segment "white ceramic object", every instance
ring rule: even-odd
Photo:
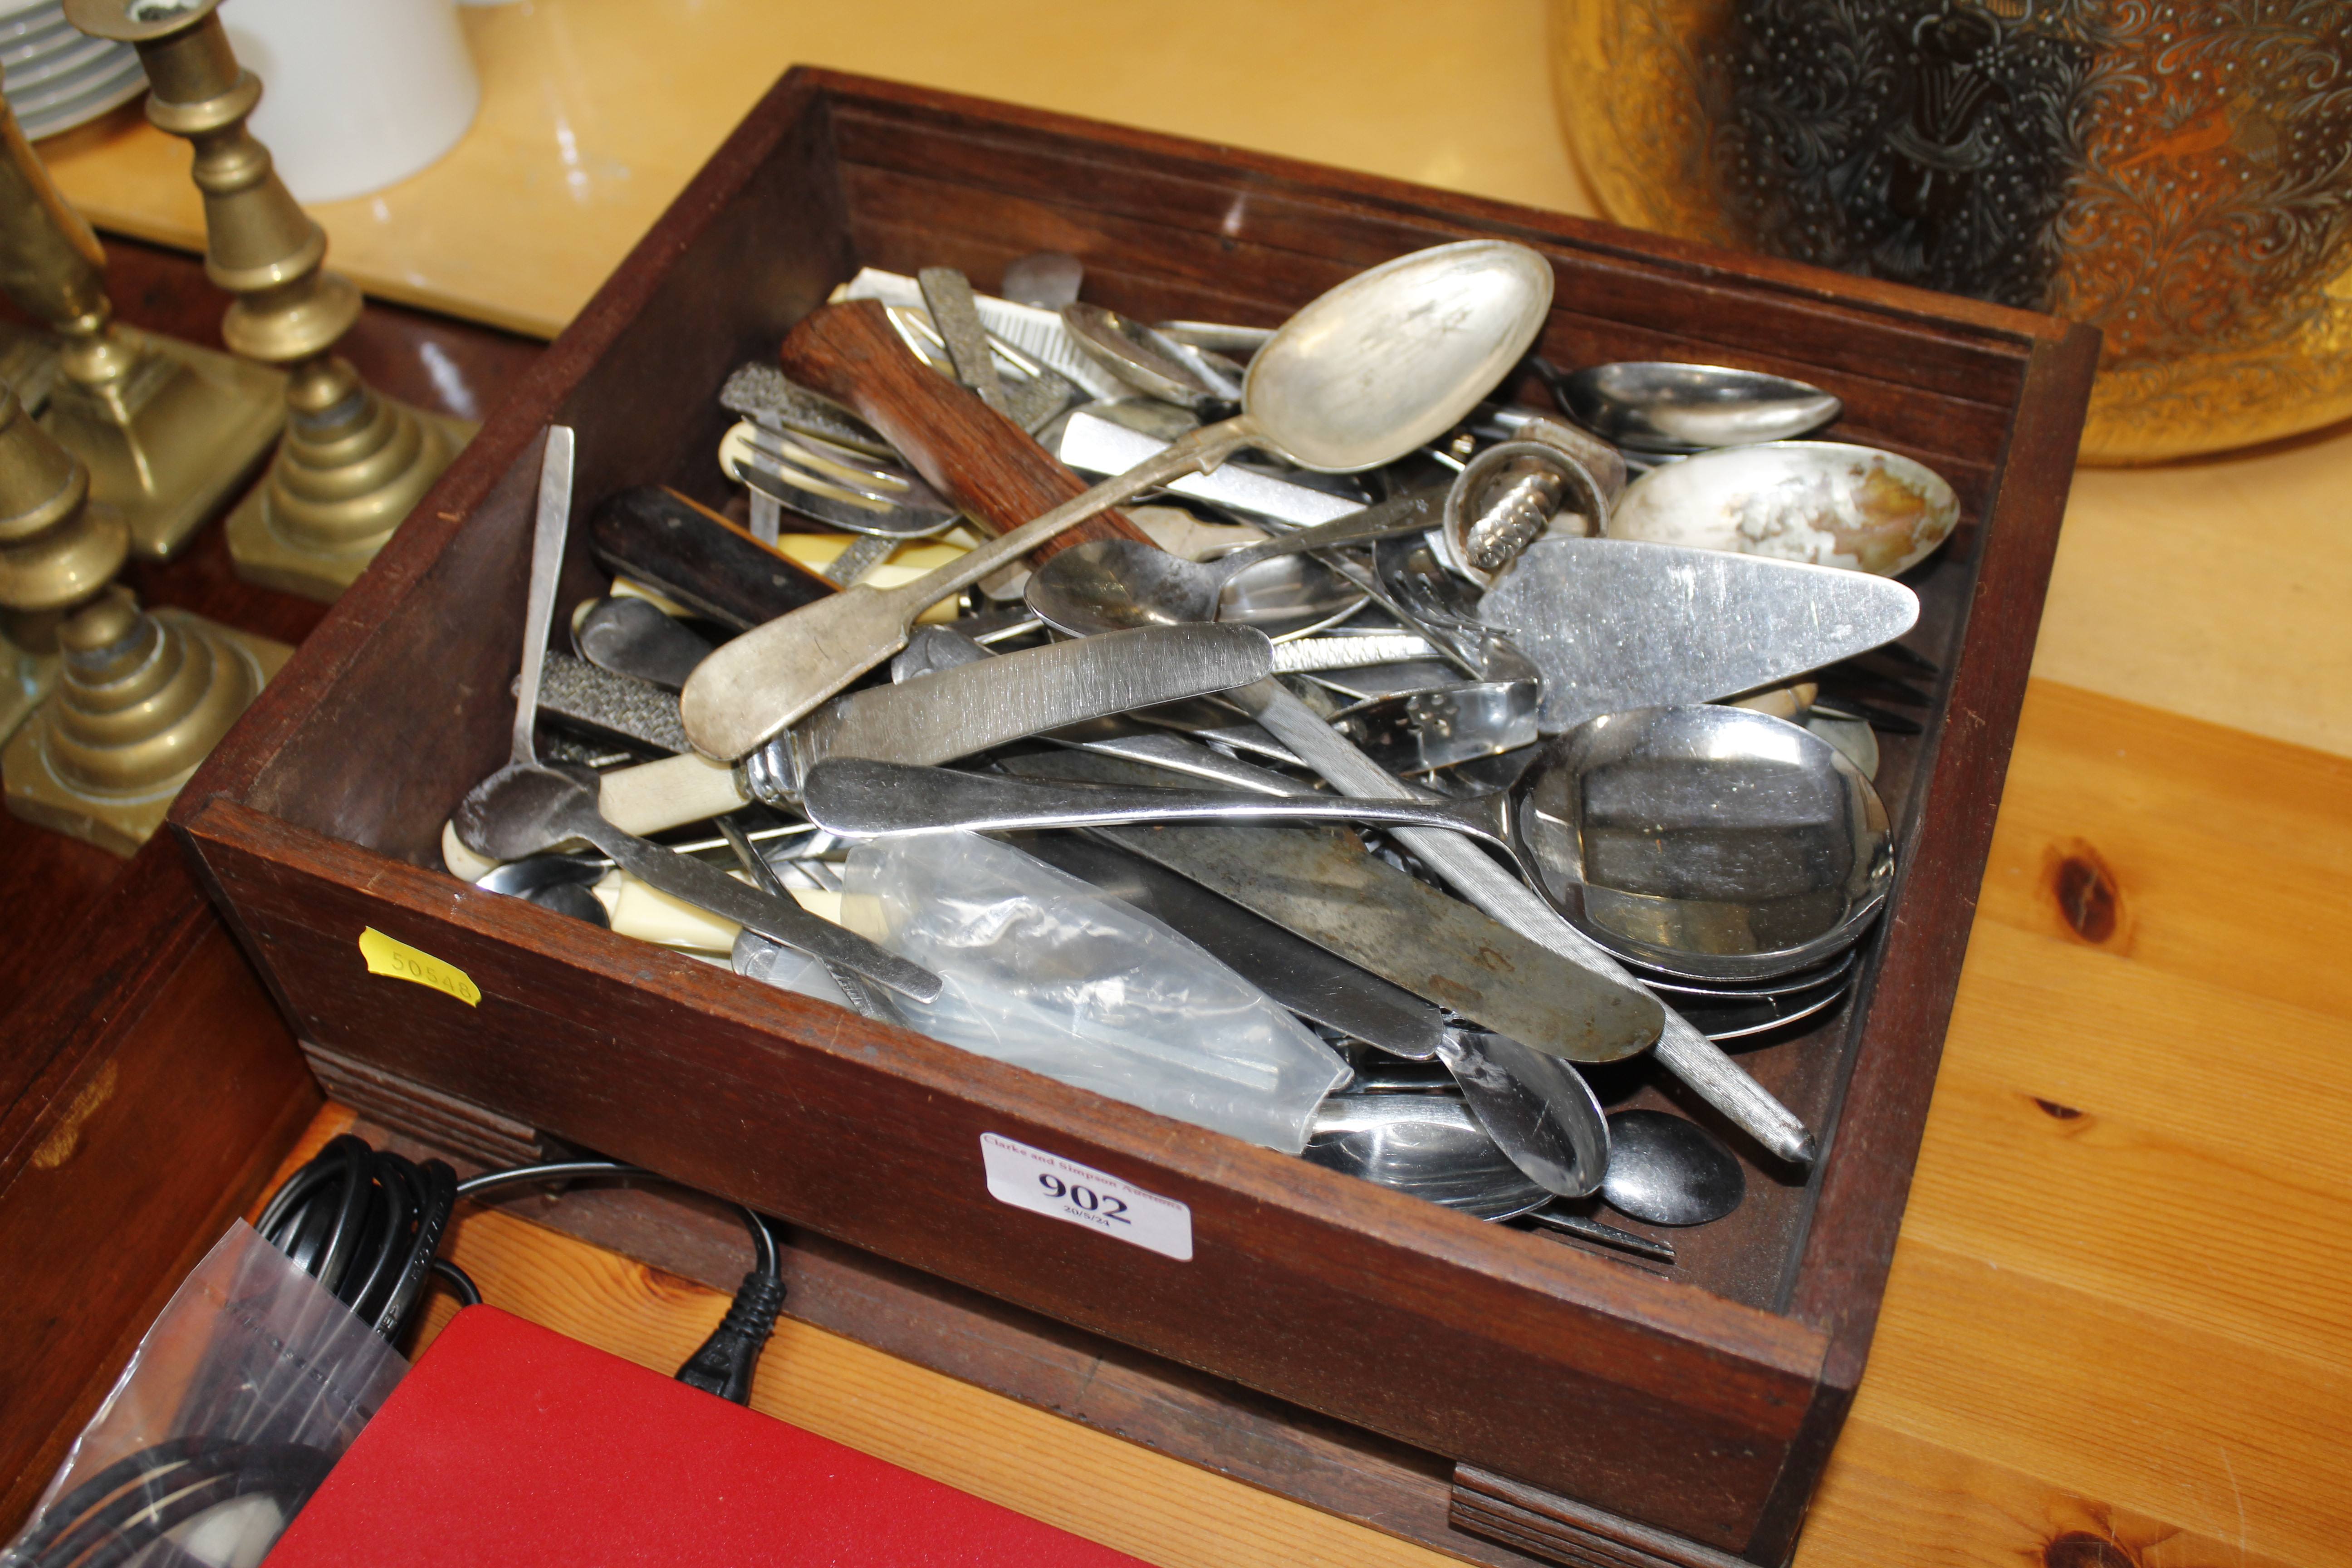
[[[305,203],[347,199],[378,191],[424,170],[456,146],[470,126],[479,104],[481,86],[451,0],[231,0],[219,12],[240,62],[263,80],[264,95],[249,122],[294,197]]]

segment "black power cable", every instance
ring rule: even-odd
[[[331,1141],[273,1195],[257,1226],[262,1235],[390,1342],[403,1340],[430,1275],[440,1274],[467,1304],[480,1304],[480,1291],[456,1264],[436,1256],[457,1201],[505,1187],[537,1182],[584,1179],[668,1181],[649,1170],[606,1160],[563,1161],[488,1171],[459,1183],[446,1163],[429,1159],[418,1164],[346,1133]],[[717,1330],[677,1373],[677,1380],[747,1405],[755,1365],[782,1304],[783,1289],[775,1239],[758,1214],[735,1205],[753,1243],[755,1260]]]
[[[458,1199],[524,1183],[576,1179],[668,1181],[644,1169],[603,1160],[556,1162],[484,1173],[460,1183],[445,1161],[413,1162],[348,1134],[333,1139],[272,1196],[257,1226],[263,1236],[388,1342],[398,1344],[415,1319],[429,1278],[438,1274],[467,1306],[482,1303],[481,1292],[461,1268],[436,1254]],[[256,1384],[241,1370],[192,1386],[184,1398],[180,1424],[198,1428],[111,1464],[47,1508],[17,1548],[0,1556],[0,1568],[118,1568],[200,1514],[247,1496],[268,1495],[289,1521],[325,1477],[334,1461],[325,1449],[302,1444],[244,1442],[234,1436],[282,1391]],[[676,1374],[677,1381],[746,1405],[759,1359],[785,1296],[775,1239],[758,1214],[736,1205],[753,1242],[755,1259],[716,1331]]]

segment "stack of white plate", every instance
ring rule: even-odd
[[[61,0],[0,0],[0,89],[28,138],[38,139],[82,124],[135,96],[148,85],[136,53],[129,45],[88,37],[72,27],[64,18]]]

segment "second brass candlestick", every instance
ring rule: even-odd
[[[281,376],[196,345],[128,331],[115,323],[105,288],[104,254],[89,226],[63,199],[5,102],[0,102],[0,289],[54,328],[57,338],[0,345],[0,374],[53,437],[88,466],[91,510],[123,522],[133,554],[157,560],[173,554],[257,468],[286,420]]]
[[[208,276],[237,298],[224,319],[223,337],[240,355],[286,368],[287,432],[265,481],[227,520],[228,542],[241,577],[265,585],[331,601],[353,581],[475,429],[473,424],[415,409],[373,392],[332,349],[361,312],[361,295],[348,280],[322,269],[326,235],[294,202],[245,122],[261,95],[258,79],[240,68],[215,11],[218,0],[68,0],[67,16],[80,31],[135,46],[152,84],[147,113],[152,124],[194,144],[193,177],[205,196]]]

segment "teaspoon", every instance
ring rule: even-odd
[[[1659,454],[1686,453],[1798,437],[1838,418],[1843,411],[1841,400],[1808,384],[1767,374],[1721,366],[1663,362],[1624,362],[1587,367],[1546,378],[1567,412],[1588,429],[1622,447]]]

